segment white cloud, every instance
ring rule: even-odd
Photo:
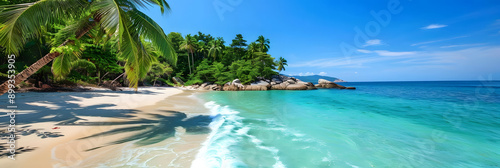
[[[451,38],[445,39],[443,39],[431,41],[424,42],[412,44],[411,46],[416,46],[420,45],[433,43],[445,41],[457,39],[461,38],[470,37],[468,36],[460,36]]]
[[[400,52],[395,52],[384,50],[377,50],[373,51],[367,50],[359,49],[356,51],[367,54],[371,53],[375,53],[379,55],[380,56],[398,56],[411,55],[417,53],[412,51]]]
[[[359,49],[356,51],[363,53],[372,53],[372,51],[360,49]]]
[[[374,52],[381,56],[397,56],[412,55],[417,53],[412,51],[408,52],[393,52],[385,50],[375,50]]]
[[[467,47],[476,46],[485,45],[485,43],[478,43],[474,44],[468,44],[456,45],[452,45],[442,46],[439,48],[450,48],[463,47]]]
[[[317,74],[323,76],[327,75],[327,73],[325,72],[321,72]]]
[[[449,25],[439,24],[433,24],[420,28],[425,30],[434,29],[443,28],[448,26]]]
[[[380,39],[372,39],[374,40],[369,40],[365,42],[367,43],[362,46],[364,47],[368,46],[381,45],[382,44]]]
[[[311,72],[302,73],[302,72],[297,75],[299,76],[310,76],[315,74]]]

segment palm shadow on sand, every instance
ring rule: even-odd
[[[161,111],[157,114],[149,114],[153,119],[136,118],[136,114],[142,112],[138,110],[128,109],[105,109],[116,105],[108,103],[104,103],[91,106],[82,107],[78,104],[72,103],[71,102],[79,101],[79,98],[107,97],[111,99],[119,98],[117,96],[101,93],[116,93],[111,91],[94,91],[92,92],[72,92],[50,93],[19,93],[16,97],[16,101],[19,110],[26,110],[30,112],[16,114],[16,125],[25,125],[17,130],[16,134],[18,138],[25,136],[23,132],[41,129],[37,128],[33,128],[32,124],[46,122],[55,122],[55,125],[66,126],[88,126],[111,125],[123,125],[123,128],[115,129],[82,138],[80,139],[118,134],[128,132],[138,132],[132,136],[114,141],[110,144],[118,144],[137,140],[136,145],[145,145],[157,143],[174,136],[175,134],[175,127],[182,127],[186,129],[186,133],[191,133],[196,134],[207,133],[209,130],[208,126],[211,121],[210,116],[196,116],[188,118],[185,113],[174,111]],[[115,118],[124,119],[127,121],[121,122],[89,122],[83,117],[110,117]],[[10,118],[6,112],[0,112],[0,126],[7,128],[9,124]],[[160,94],[156,92],[144,91],[138,93],[123,91],[119,93],[132,94]],[[31,104],[31,102],[42,102],[42,103],[56,106],[59,108],[53,108],[46,106],[40,106]],[[0,100],[7,100],[6,95],[1,95]],[[0,107],[6,107],[8,104],[2,101]],[[48,138],[56,138],[64,135],[52,136]],[[34,150],[35,147],[29,150],[21,151],[26,152]],[[54,130],[44,130],[49,132]],[[103,147],[101,146],[90,150]]]
[[[208,126],[212,120],[211,116],[204,115],[200,115],[188,118],[186,114],[178,111],[169,111],[163,110],[162,113],[168,115],[148,114],[155,118],[154,120],[144,119],[122,122],[92,122],[80,123],[84,125],[128,125],[123,128],[119,128],[85,137],[79,139],[85,139],[102,136],[107,136],[130,132],[137,132],[134,134],[111,142],[104,146],[97,147],[87,150],[88,151],[93,150],[110,145],[120,144],[128,142],[135,141],[134,144],[139,146],[143,146],[158,143],[162,141],[175,136],[176,131],[175,127],[183,127],[186,131],[186,133],[193,134],[200,134],[209,133],[210,129]]]

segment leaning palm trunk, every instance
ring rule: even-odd
[[[19,84],[35,73],[41,68],[50,62],[57,57],[61,55],[61,53],[57,52],[52,52],[47,54],[39,60],[15,76],[15,83],[13,84]],[[89,31],[95,26],[95,22],[90,26],[83,30],[78,32],[77,36],[76,34],[77,39],[81,38],[84,35]],[[8,81],[5,81],[4,83],[0,85],[0,95],[2,95],[8,91],[9,89],[8,85],[9,85]],[[60,45],[58,46],[60,47],[68,45],[68,44],[73,42],[73,40],[66,40]]]
[[[162,53],[172,65],[176,65],[177,57],[161,27],[149,17],[137,9],[136,6],[140,6],[145,7],[144,4],[153,4],[159,6],[163,14],[164,9],[171,9],[165,0],[95,0],[91,1],[79,0],[39,0],[38,2],[3,6],[0,6],[0,23],[3,27],[0,30],[0,45],[5,48],[6,53],[13,53],[18,54],[24,45],[24,41],[27,39],[40,36],[40,28],[59,18],[69,17],[71,19],[82,19],[79,22],[62,33],[71,32],[77,36],[69,38],[58,47],[61,47],[73,42],[73,40],[79,39],[99,23],[101,29],[110,35],[115,35],[119,39],[118,46],[119,52],[126,61],[125,70],[127,78],[132,87],[137,88],[138,82],[144,78],[155,60],[150,51],[145,49],[145,41],[149,41],[153,44],[155,49]],[[14,80],[17,84],[25,80],[46,64],[63,54],[60,49],[48,54],[31,66],[17,75]],[[8,83],[6,82],[0,85],[0,95],[8,91]],[[93,17],[82,18],[83,15],[87,15],[89,11]],[[84,28],[79,26],[88,26]],[[74,33],[73,30],[79,30]]]

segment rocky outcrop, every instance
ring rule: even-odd
[[[223,86],[207,82],[200,85],[193,85],[184,88],[188,89],[205,90],[220,91],[255,91],[278,90],[311,90],[319,88],[325,88],[348,89],[357,89],[354,87],[346,87],[324,79],[319,79],[316,85],[310,82],[305,82],[295,78],[281,75],[274,75],[271,80],[267,80],[263,78],[257,78],[257,81],[246,85],[242,84],[240,80],[236,79],[223,85]]]
[[[335,83],[324,79],[319,79],[318,82],[318,84],[314,85],[318,88],[327,88],[344,89],[357,89],[354,87],[346,87]]]
[[[262,78],[258,78],[258,80],[248,85],[241,84],[240,80],[236,79],[231,82],[226,83],[222,88],[222,90],[227,91],[254,91],[277,90],[311,90],[316,88],[312,83],[308,82],[304,82],[292,77],[292,78],[286,76],[280,75],[274,75],[271,80],[267,80]]]

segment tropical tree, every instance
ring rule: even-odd
[[[242,48],[247,46],[246,42],[248,42],[242,38],[244,37],[240,34],[237,34],[235,38],[234,40],[233,38],[231,45],[229,45],[233,48],[234,54],[235,57],[236,55],[236,60],[240,60],[244,56],[245,52],[245,50],[246,49]]]
[[[189,33],[185,38],[183,42],[180,47],[180,49],[188,51],[191,55],[191,59],[193,63],[193,69],[194,67],[194,58],[193,54],[195,50],[196,52],[196,39],[192,36]],[[189,54],[188,57],[188,61],[190,74],[192,74],[192,69],[189,57]]]
[[[84,36],[92,29],[97,26],[101,28],[107,36],[115,36],[118,40],[117,46],[120,56],[126,60],[125,69],[131,87],[137,88],[139,80],[143,79],[149,70],[154,58],[144,48],[144,41],[150,41],[159,52],[168,57],[171,64],[175,65],[177,57],[161,27],[149,17],[137,9],[140,7],[144,7],[151,4],[159,6],[162,13],[170,8],[168,4],[165,0],[95,0],[91,1],[83,0],[41,0],[36,2],[1,6],[2,10],[0,13],[0,46],[4,47],[7,54],[13,54],[18,55],[27,39],[37,38],[41,36],[42,29],[56,20],[61,19],[75,20],[75,22],[61,30],[64,33],[53,44],[53,49],[49,53],[33,64],[15,76],[14,83],[20,83],[36,72],[45,65],[58,57],[64,57],[74,51],[65,46],[73,46],[80,38]],[[0,87],[0,95],[8,91],[9,81],[5,81]]]
[[[260,51],[259,46],[257,43],[253,42],[251,42],[248,46],[247,54],[247,58],[249,59],[253,59],[254,57],[254,53],[255,53]]]
[[[287,61],[285,58],[281,57],[280,56],[279,61],[277,61],[278,68],[277,69],[280,73],[282,70],[285,71],[285,66],[288,66]]]
[[[257,40],[259,48],[261,52],[268,52],[268,51],[270,47],[270,40],[265,38],[263,37],[265,36],[260,35]]]
[[[215,61],[218,56],[222,56],[223,50],[225,48],[224,44],[225,42],[222,37],[218,37],[217,39],[209,42],[210,47],[209,52],[209,56],[213,57],[214,61]]]
[[[173,71],[173,69],[167,64],[163,64],[158,62],[154,62],[151,68],[151,70],[148,74],[150,77],[154,79],[153,86],[157,85],[156,84],[156,81],[164,75],[170,75]]]

